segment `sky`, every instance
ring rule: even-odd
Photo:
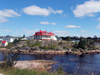
[[[54,33],[55,35],[60,36],[76,36],[81,37],[79,36],[88,37],[93,37],[94,35],[98,35],[96,36],[100,37],[100,1],[98,0],[0,0],[0,36],[10,35],[13,36],[21,36],[25,35],[27,36],[31,36],[35,34],[35,32],[40,31],[40,30],[50,32],[50,31]]]

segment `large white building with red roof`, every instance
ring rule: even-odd
[[[34,39],[41,40],[57,40],[57,38],[56,38],[54,33],[45,31],[41,31],[40,29],[40,31],[35,33],[34,35]]]

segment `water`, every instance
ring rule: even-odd
[[[58,62],[58,63],[53,65],[52,68],[52,70],[55,69],[59,68],[59,65],[62,65],[63,66],[63,70],[67,71],[65,72],[75,73],[73,72],[77,71],[77,73],[85,73],[88,75],[90,75],[86,73],[90,72],[88,71],[98,73],[97,75],[100,75],[100,54],[88,55],[80,55],[82,56],[74,55],[52,55],[54,54],[50,55],[46,55],[48,54],[42,55],[44,54],[38,55],[40,54],[34,55],[24,54],[20,54],[20,60],[38,60],[42,59],[47,60],[52,60]],[[3,61],[3,52],[0,52],[0,61]]]
[[[96,46],[100,46],[100,44],[95,44]]]

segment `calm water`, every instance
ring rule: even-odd
[[[100,46],[100,44],[95,44],[96,46]]]
[[[58,63],[53,65],[52,67],[52,71],[54,69],[56,69],[60,66],[58,65],[62,65],[63,66],[63,70],[66,70],[64,71],[72,73],[76,71],[78,72],[76,73],[86,73],[90,71],[91,72],[99,73],[96,75],[100,75],[100,54],[88,55],[83,55],[79,56],[75,55],[32,55],[24,54],[20,54],[20,60],[37,60],[41,59],[50,60],[57,61]],[[0,61],[3,61],[3,52],[0,52]],[[87,75],[89,75],[88,73]]]

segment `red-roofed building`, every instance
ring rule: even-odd
[[[54,33],[45,31],[41,31],[40,29],[40,31],[35,33],[34,35],[34,39],[43,40],[52,40],[50,39],[54,40],[57,40],[57,38],[56,38]]]
[[[3,42],[2,40],[2,46],[7,46],[8,44],[8,42],[4,40]]]

